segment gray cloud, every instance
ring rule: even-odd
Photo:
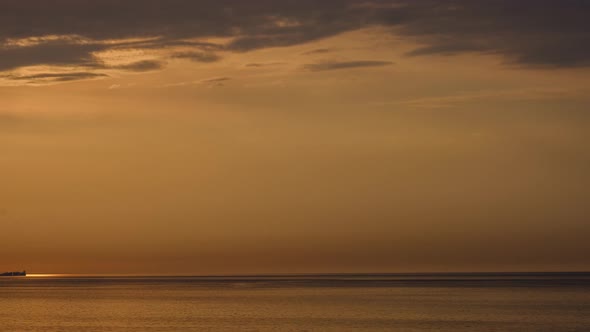
[[[140,61],[124,65],[121,65],[113,68],[120,69],[129,71],[140,72],[149,71],[161,69],[165,66],[165,63],[161,61],[153,60],[142,60],[144,61]]]
[[[327,48],[318,48],[320,49],[316,49],[305,52],[300,55],[308,55],[319,54],[323,54],[332,52],[332,50]]]
[[[198,82],[201,83],[206,84],[215,83],[220,83],[226,81],[228,81],[232,79],[231,77],[217,77],[213,78],[205,79]]]
[[[461,53],[470,52],[484,52],[487,50],[481,45],[476,45],[475,43],[455,42],[449,42],[445,43],[436,43],[433,45],[417,48],[405,54],[411,56],[436,55],[453,55]]]
[[[270,62],[268,63],[249,63],[245,65],[245,67],[256,68],[268,67],[282,65],[286,63],[282,62]]]
[[[25,80],[33,82],[38,81],[50,81],[61,82],[77,80],[84,79],[88,79],[104,77],[108,77],[108,75],[99,73],[85,72],[76,72],[72,73],[45,73],[32,75],[18,76],[8,76],[9,79],[14,80]]]
[[[242,36],[246,39],[253,37],[271,36],[303,35],[305,31],[311,31],[313,27],[323,31],[334,30],[334,25],[339,26],[338,30],[356,23],[347,23],[340,20],[344,15],[354,19],[353,15],[346,15],[353,0],[337,0],[326,2],[320,2],[308,0],[278,2],[267,0],[257,0],[245,2],[240,0],[129,0],[125,1],[113,0],[92,1],[54,0],[51,5],[40,6],[38,0],[5,0],[0,5],[0,38],[20,38],[43,35],[79,35],[98,40],[134,37],[148,37],[161,36],[160,42],[175,42],[183,39],[203,37],[231,37]],[[295,23],[284,25],[279,22],[290,22]]]
[[[553,68],[586,66],[590,65],[590,25],[587,14],[590,10],[590,2],[573,0],[556,1],[544,0],[530,0],[512,1],[508,0],[486,1],[459,0],[445,1],[426,0],[409,3],[394,10],[385,11],[381,16],[384,24],[398,27],[398,32],[425,45],[407,54],[411,56],[418,56],[438,54],[449,55],[467,52],[479,52],[503,55],[508,62],[527,66]]]
[[[358,68],[369,67],[378,67],[385,66],[393,64],[393,62],[387,61],[357,60],[359,61],[351,61],[339,62],[335,61],[327,62],[323,62],[312,64],[307,64],[303,67],[307,70],[314,71],[326,71],[337,70]]]
[[[173,54],[172,57],[175,58],[182,59],[186,59],[197,62],[201,62],[208,63],[220,61],[222,57],[214,53],[204,52],[196,52],[192,51],[190,52],[178,52]]]
[[[275,47],[286,47],[313,41],[328,37],[344,31],[343,26],[337,26],[322,30],[316,30],[312,29],[306,30],[296,31],[289,33],[282,34],[282,33],[269,36],[258,36],[240,37],[229,43],[226,47],[229,51],[246,52],[262,48]]]
[[[27,46],[0,46],[0,71],[12,70],[21,67],[36,65],[63,65],[72,66],[70,65],[93,67],[99,65],[98,60],[93,56],[93,52],[99,51],[105,49],[105,46],[94,43],[81,44],[81,43],[69,40],[50,40]]]
[[[27,66],[41,64],[65,66],[101,66],[92,53],[115,48],[155,49],[180,46],[195,48],[176,56],[196,61],[211,62],[218,60],[216,52],[245,52],[262,48],[296,45],[371,26],[389,27],[391,32],[424,45],[406,55],[411,56],[450,55],[468,52],[479,52],[502,55],[508,62],[526,66],[553,68],[590,66],[590,22],[587,18],[590,2],[579,0],[523,0],[519,1],[507,0],[337,0],[320,2],[313,0],[286,1],[262,0],[243,1],[239,0],[101,0],[55,0],[46,5],[40,5],[38,0],[5,0],[0,3],[0,62],[0,72]],[[77,36],[88,42],[81,43],[77,40],[53,40],[30,46],[16,46],[6,42],[16,39],[48,35]],[[105,39],[148,38],[151,40],[104,44]],[[228,38],[229,42],[223,45],[195,40],[199,38]],[[139,70],[159,69],[153,62],[152,67],[148,65],[135,67]],[[328,49],[317,49],[309,53],[325,53]]]

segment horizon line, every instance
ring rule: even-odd
[[[186,277],[195,278],[237,278],[242,277],[246,278],[257,277],[316,277],[324,276],[325,277],[336,276],[414,276],[459,276],[463,275],[468,276],[476,276],[497,275],[502,276],[537,275],[582,275],[586,274],[590,275],[590,270],[586,271],[477,271],[459,272],[455,271],[451,272],[364,272],[361,273],[349,272],[313,273],[253,273],[231,274],[203,274],[181,273],[170,274],[152,273],[27,273],[27,277],[151,277],[174,278]]]

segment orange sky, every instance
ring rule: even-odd
[[[137,22],[147,27],[140,32],[111,14],[98,11],[97,17],[110,24],[104,31],[71,19],[64,21],[67,29],[51,22],[51,15],[92,8],[91,2],[74,5],[58,0],[47,19],[25,32],[16,21],[2,22],[0,72],[0,271],[25,269],[39,273],[156,273],[175,274],[352,272],[590,270],[589,251],[590,143],[590,79],[586,49],[564,47],[560,53],[518,41],[536,31],[538,22],[506,22],[513,30],[498,30],[499,40],[486,34],[475,18],[490,12],[461,0],[447,13],[475,31],[473,35],[443,26],[427,9],[400,1],[345,1],[322,5],[305,1],[265,14],[273,28],[254,24],[256,4],[251,12],[228,0],[223,13],[246,11],[202,29],[169,22],[204,20],[191,14],[160,21],[158,15],[181,15],[173,10],[140,9]],[[574,23],[561,33],[579,38],[576,9],[543,4],[530,15],[542,15],[545,8]],[[426,19],[392,24],[382,18],[403,11]],[[0,5],[0,12],[38,9],[29,0]],[[335,24],[329,17],[355,18],[362,13],[366,25]],[[562,42],[539,27],[537,38],[548,44]],[[189,1],[173,0],[173,6],[192,6]],[[430,19],[439,32],[428,34]],[[146,4],[165,5],[162,1],[150,0]],[[213,11],[212,1],[200,3]],[[108,0],[104,6],[124,6]]]

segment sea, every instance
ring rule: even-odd
[[[0,277],[0,331],[65,332],[76,331],[101,332],[124,331],[150,332],[165,331],[454,331],[590,331],[590,273],[452,273],[448,274],[354,274],[190,277],[43,275],[14,278]]]

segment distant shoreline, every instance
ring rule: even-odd
[[[302,279],[325,280],[398,280],[403,281],[418,280],[458,280],[462,279],[473,280],[496,280],[549,279],[553,278],[562,279],[590,279],[590,271],[574,271],[570,272],[441,272],[419,273],[313,273],[291,274],[221,274],[207,275],[185,274],[172,274],[168,275],[162,274],[86,274],[36,273],[28,274],[27,277],[36,278],[106,278],[171,279],[185,278],[206,280],[267,279],[271,280],[292,279],[302,280]]]

